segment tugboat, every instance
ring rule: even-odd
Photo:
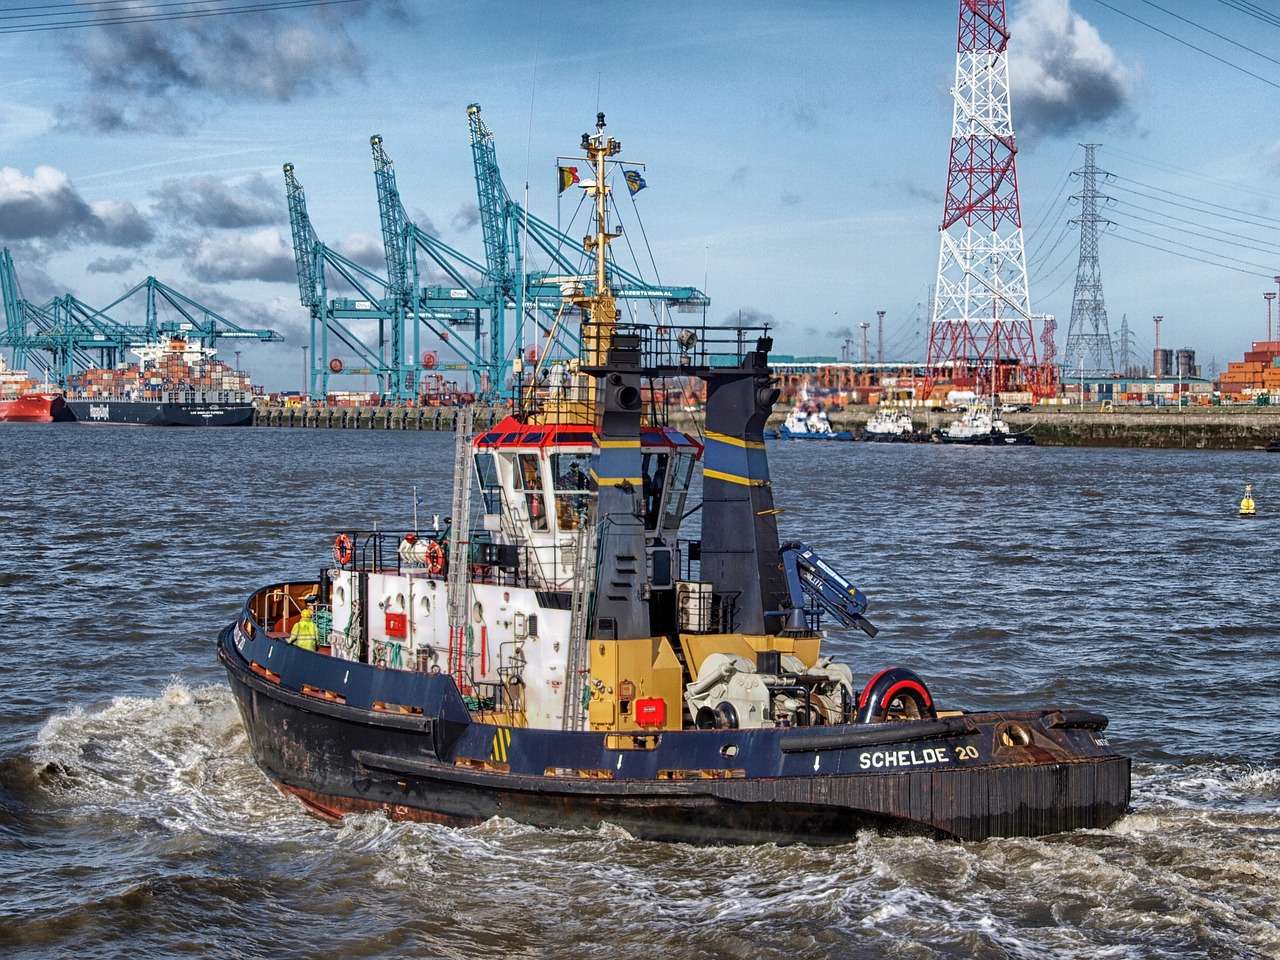
[[[851,431],[836,431],[830,422],[829,418],[819,402],[809,400],[806,391],[802,390],[794,408],[787,416],[776,436],[784,439],[842,441],[852,441],[855,437]]]
[[[333,542],[333,560],[317,578],[271,583],[255,591],[216,641],[257,763],[278,788],[329,821],[354,812],[381,812],[390,818],[468,825],[499,816],[545,828],[594,828],[607,821],[640,838],[701,844],[846,842],[864,828],[973,840],[1105,827],[1125,814],[1130,798],[1130,764],[1105,739],[1106,717],[1085,710],[1051,707],[976,713],[936,703],[923,678],[903,666],[853,669],[823,653],[824,624],[874,635],[866,596],[805,544],[782,541],[762,430],[779,395],[769,365],[769,329],[675,328],[621,323],[606,269],[610,231],[608,161],[620,150],[600,115],[581,143],[594,176],[581,182],[594,206],[592,275],[564,280],[565,313],[581,323],[582,354],[554,390],[535,374],[521,381],[511,416],[472,436],[469,407],[458,411],[451,517],[430,531],[345,530]],[[705,433],[701,441],[672,428],[650,402],[665,381],[694,377],[706,384]],[[690,479],[701,466],[702,503],[690,505]],[[691,540],[681,522],[700,512],[700,536]],[[470,521],[473,480],[479,492],[480,521]]]
[[[882,408],[876,411],[869,419],[863,430],[862,440],[872,442],[911,442],[917,439],[914,423],[910,415],[904,411]]]
[[[966,409],[959,420],[952,421],[945,430],[938,430],[935,435],[942,443],[991,446],[1022,445],[1035,445],[1035,437],[1028,431],[1013,433],[998,412],[988,405],[978,403]]]

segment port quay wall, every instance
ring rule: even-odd
[[[1272,439],[1280,439],[1280,408],[1238,406],[1230,407],[1172,409],[1123,407],[1113,411],[1074,408],[1044,409],[1006,415],[1007,421],[1014,430],[1029,430],[1042,445],[1188,449],[1243,450],[1264,448]],[[257,426],[332,429],[452,431],[458,407],[322,407],[318,406],[284,407],[259,407],[254,418]],[[832,413],[831,420],[836,429],[861,430],[873,409],[859,406]],[[944,426],[956,414],[919,409],[911,411],[918,430],[927,431]],[[505,407],[475,406],[475,429],[484,429],[501,420],[508,412]],[[702,426],[699,413],[672,412],[671,424],[697,434]],[[776,414],[770,425],[780,425],[784,416]]]

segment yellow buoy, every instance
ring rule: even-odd
[[[1256,505],[1252,495],[1252,484],[1247,484],[1244,496],[1240,502],[1239,507],[1239,516],[1244,517],[1252,517],[1256,516]]]

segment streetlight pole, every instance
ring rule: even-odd
[[[303,360],[303,383],[301,395],[304,399],[309,399],[309,377],[308,354],[309,347],[304,344],[301,348]]]
[[[862,331],[862,361],[864,365],[869,363],[868,331],[871,323],[863,321],[858,325]]]
[[[234,350],[235,364],[235,368],[238,373],[240,370],[240,360],[241,350]]]
[[[1273,291],[1269,291],[1263,294],[1267,305],[1267,340],[1272,341],[1272,306],[1277,297],[1277,293]]]

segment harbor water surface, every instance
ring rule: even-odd
[[[0,956],[15,957],[267,956],[272,957],[662,957],[666,958],[961,957],[1255,958],[1280,956],[1280,624],[1275,545],[1280,534],[1280,457],[1249,453],[779,443],[770,446],[783,537],[810,542],[869,594],[880,636],[838,635],[828,645],[864,679],[887,664],[909,665],[925,677],[942,706],[982,709],[1049,704],[1088,707],[1110,715],[1110,739],[1135,758],[1134,811],[1109,830],[968,844],[865,834],[840,847],[698,848],[636,841],[619,830],[544,832],[501,820],[467,829],[393,823],[372,814],[325,826],[272,788],[255,767],[213,649],[214,635],[256,585],[320,569],[338,526],[409,527],[416,484],[421,524],[449,506],[452,439],[448,434],[205,430],[9,425],[0,438]],[[1255,482],[1261,517],[1242,521],[1233,510],[1246,482]]]

